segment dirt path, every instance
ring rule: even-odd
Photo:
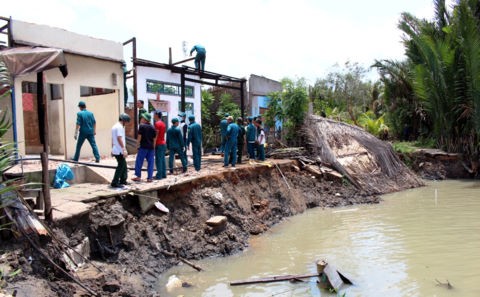
[[[172,186],[170,190],[159,193],[161,202],[171,211],[167,214],[155,209],[141,215],[137,197],[126,196],[109,199],[100,204],[89,214],[77,220],[62,224],[55,229],[58,235],[74,247],[87,237],[90,243],[90,257],[103,273],[88,264],[76,272],[83,283],[101,296],[159,296],[154,290],[158,275],[179,262],[171,253],[193,262],[197,259],[231,255],[246,248],[250,236],[260,234],[287,217],[304,212],[307,208],[341,206],[362,203],[379,203],[378,197],[369,197],[360,193],[352,186],[340,179],[330,181],[314,176],[300,169],[292,163],[284,163],[281,167],[271,166],[245,167],[207,176],[191,182]],[[33,273],[22,273],[12,285],[19,288],[17,296],[31,296],[32,291],[37,296],[83,296],[85,291],[56,271],[44,268],[44,263],[32,253],[33,261],[18,261],[18,266]],[[213,216],[226,216],[227,224],[219,227],[210,227],[205,222]]]

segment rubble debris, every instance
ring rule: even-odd
[[[221,226],[226,224],[227,222],[227,217],[223,216],[214,216],[210,218],[206,221],[206,223],[207,225],[212,226]]]

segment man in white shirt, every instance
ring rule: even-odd
[[[264,130],[262,126],[262,121],[258,119],[255,122],[255,124],[257,128],[258,134],[256,142],[257,146],[257,160],[264,161],[265,161],[265,153],[264,146],[266,142],[266,139]]]
[[[116,188],[121,188],[125,185],[127,185],[127,178],[128,176],[126,158],[128,154],[126,147],[125,124],[130,122],[130,118],[127,114],[123,113],[119,116],[119,121],[112,128],[112,155],[116,158],[117,162],[117,167],[115,171],[113,179],[111,183],[111,187]]]

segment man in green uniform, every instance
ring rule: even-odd
[[[255,126],[253,124],[253,117],[250,116],[246,119],[248,119],[248,125],[246,131],[247,150],[249,157],[250,160],[255,160],[256,142],[257,134],[257,130]]]
[[[233,122],[233,117],[228,115],[227,119],[228,125],[226,134],[226,138],[227,140],[225,146],[224,162],[224,166],[222,167],[228,167],[229,163],[230,164],[234,167],[235,167],[237,158],[237,145],[239,129],[240,129],[238,125],[237,124]]]
[[[196,45],[191,49],[190,56],[192,56],[192,54],[195,50],[197,53],[194,61],[195,63],[195,67],[197,70],[204,71],[205,69],[206,49],[201,45]]]
[[[243,149],[244,148],[245,136],[246,133],[245,128],[243,125],[243,119],[240,117],[238,117],[237,120],[237,125],[239,126],[239,130],[237,140],[237,163],[240,164],[242,163]]]
[[[92,148],[93,154],[95,158],[95,162],[99,163],[100,157],[97,146],[95,141],[96,129],[96,122],[93,113],[86,109],[86,105],[84,101],[81,101],[77,104],[80,110],[77,115],[76,127],[74,137],[77,141],[76,150],[75,154],[72,160],[78,161],[80,155],[80,151],[85,139],[89,142]]]
[[[189,121],[188,130],[187,149],[191,142],[192,146],[192,150],[194,167],[196,171],[199,171],[201,167],[201,161],[202,139],[202,129],[199,124],[195,122],[195,116],[193,115],[188,116]]]
[[[147,111],[144,107],[144,101],[142,100],[138,100],[137,102],[138,118],[138,123],[140,123],[142,116],[142,114],[147,113]]]
[[[223,154],[225,150],[225,146],[227,139],[226,141],[226,136],[227,128],[229,124],[227,121],[227,117],[229,117],[229,113],[225,113],[224,117],[225,118],[221,120],[219,125],[220,127],[221,141],[220,150],[222,153]]]
[[[178,118],[171,119],[172,125],[167,131],[167,136],[166,141],[167,147],[169,151],[169,168],[171,174],[173,174],[175,153],[177,154],[181,161],[183,169],[183,173],[187,171],[187,161],[185,157],[184,150],[184,144],[182,135],[180,129],[178,128],[179,122]]]

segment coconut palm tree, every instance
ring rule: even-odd
[[[426,111],[426,121],[431,123],[431,134],[436,141],[438,146],[449,151],[463,153],[469,156],[477,155],[477,142],[480,129],[480,27],[478,19],[475,15],[479,8],[478,1],[461,0],[457,3],[452,12],[447,11],[445,0],[435,0],[435,16],[433,21],[421,20],[407,13],[403,13],[398,27],[405,33],[404,40],[410,77],[415,95]]]

